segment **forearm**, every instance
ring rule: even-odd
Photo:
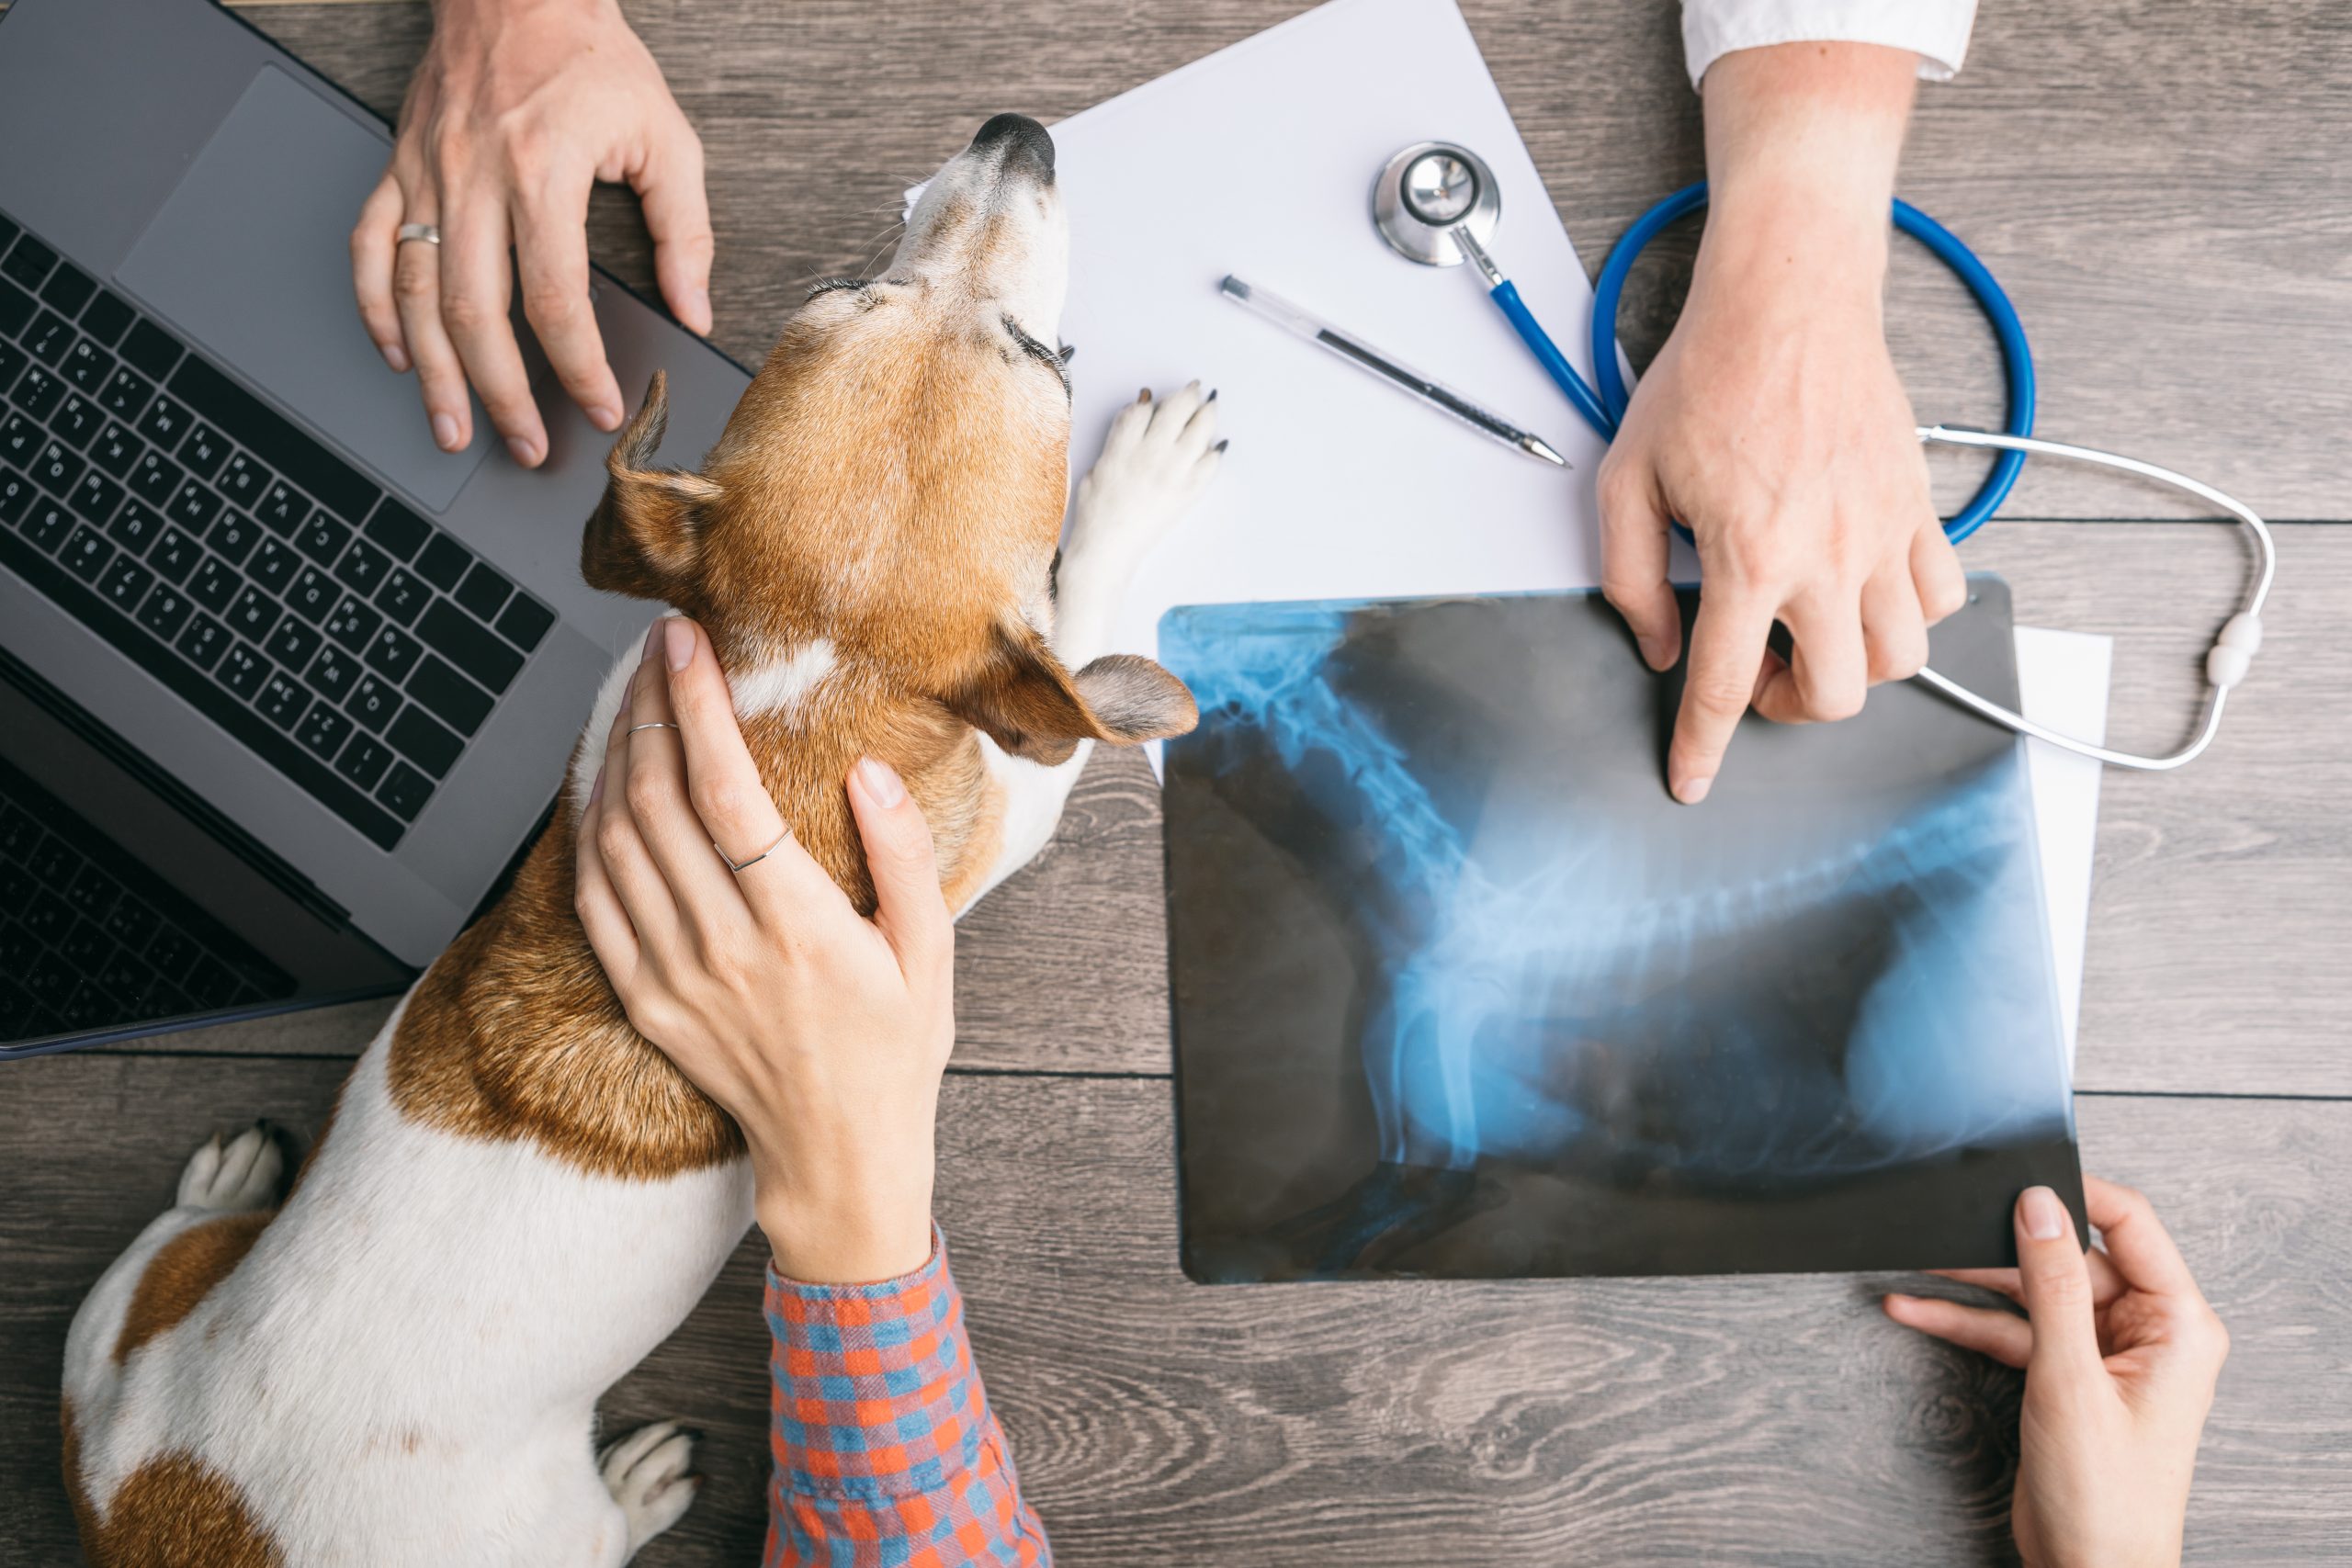
[[[901,1562],[1050,1564],[1050,1550],[1036,1517],[1021,1499],[1017,1475],[971,1355],[960,1298],[936,1232],[930,1260],[910,1275],[872,1285],[806,1285],[769,1273],[765,1310],[773,1337],[771,1524],[764,1561],[772,1568]]]

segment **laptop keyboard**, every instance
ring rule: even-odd
[[[384,850],[395,848],[557,617],[448,534],[411,510],[4,214],[0,216],[0,564],[8,567]]]
[[[45,790],[6,763],[0,761],[0,1043],[175,1017],[284,998],[295,990],[295,982],[226,928],[180,897]]]

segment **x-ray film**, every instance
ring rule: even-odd
[[[1186,1269],[1201,1281],[1408,1276],[1498,1277],[1972,1267],[2013,1262],[2009,1207],[2026,1185],[2052,1185],[2081,1217],[2079,1174],[2022,742],[1911,683],[1878,687],[1855,720],[1804,728],[1744,720],[1707,802],[1679,807],[1662,783],[1681,675],[1647,672],[1617,615],[1595,594],[1180,606],[1161,622],[1159,654],[1199,699],[1200,728],[1167,747],[1165,795]],[[2007,585],[1975,577],[1967,607],[1933,632],[1935,667],[2013,706],[2017,682]]]

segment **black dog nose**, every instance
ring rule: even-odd
[[[978,152],[1002,145],[1007,170],[1025,163],[1042,179],[1051,181],[1055,166],[1055,147],[1051,136],[1039,122],[1023,115],[1006,113],[994,116],[983,124],[970,144]]]

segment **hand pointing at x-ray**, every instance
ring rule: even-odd
[[[392,159],[350,236],[355,288],[365,328],[395,372],[413,367],[437,446],[458,451],[473,439],[469,383],[517,463],[535,468],[549,450],[509,312],[518,283],[526,316],[566,391],[601,431],[618,428],[624,406],[592,311],[585,220],[594,184],[627,181],[641,197],[662,298],[679,321],[697,333],[710,331],[709,273],[713,248],[700,141],[670,94],[658,67],[612,0],[435,0],[434,38],[404,102]]]

